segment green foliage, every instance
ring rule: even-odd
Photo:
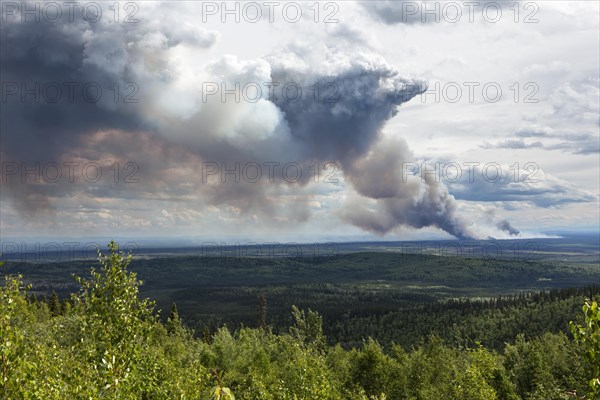
[[[481,400],[550,400],[569,399],[591,390],[590,398],[597,398],[599,314],[596,302],[585,305],[583,324],[571,324],[575,341],[563,334],[546,333],[536,337],[518,336],[514,343],[503,346],[501,353],[472,341],[457,342],[433,335],[410,348],[397,344],[386,347],[370,337],[351,350],[326,344],[322,314],[292,306],[292,326],[284,333],[278,334],[260,317],[258,329],[244,328],[231,330],[223,326],[211,332],[207,328],[203,339],[197,339],[183,323],[174,302],[164,324],[158,317],[153,302],[140,297],[141,282],[128,269],[132,258],[119,252],[117,245],[110,243],[108,256],[100,254],[100,269],[93,269],[88,277],[77,279],[82,288],[63,303],[55,292],[46,303],[28,295],[20,275],[7,276],[0,290],[0,397],[7,400],[40,399],[61,400],[65,399],[150,400],[160,399],[263,400],[378,400],[395,399],[418,400],[442,399]],[[468,332],[477,338],[488,325],[475,321]],[[506,308],[507,301],[494,300],[493,310]],[[450,305],[445,310],[463,307],[463,303]]]
[[[235,400],[235,396],[232,394],[230,389],[226,387],[216,386],[211,390],[211,400]]]
[[[183,336],[188,333],[181,320],[175,303],[173,303],[167,320],[165,326],[168,333],[177,336]]]
[[[323,326],[322,317],[316,312],[309,309],[307,314],[294,305],[292,308],[292,313],[294,320],[294,325],[290,329],[290,333],[295,339],[308,345],[313,345],[316,349],[323,350],[325,345],[325,337],[323,334]]]
[[[108,256],[100,256],[100,271],[93,270],[90,279],[78,279],[82,287],[80,292],[73,296],[74,307],[70,312],[57,313],[59,301],[50,301],[53,313],[46,304],[28,303],[25,299],[26,293],[20,289],[21,277],[7,278],[0,300],[0,331],[2,339],[2,365],[3,377],[1,391],[5,399],[65,399],[69,398],[144,399],[198,398],[205,389],[208,376],[206,370],[196,358],[195,341],[189,338],[169,336],[164,327],[159,324],[152,310],[152,303],[138,298],[139,280],[126,269],[130,259],[119,252],[116,244],[110,243]]]
[[[216,384],[210,391],[211,396],[211,400],[235,400],[235,397],[229,388],[223,387],[221,382],[222,378],[222,372],[218,372],[215,370],[213,370],[213,377],[216,382]]]
[[[586,388],[584,376],[588,367],[583,361],[580,347],[568,339],[566,335],[562,333],[558,335],[546,334],[538,338],[527,340],[520,334],[514,345],[506,346],[504,364],[511,379],[516,385],[517,392],[522,398],[531,399],[562,399],[567,391],[579,393],[584,393]],[[556,388],[564,388],[558,392]]]
[[[77,333],[81,340],[77,347],[84,359],[89,363],[93,364],[98,386],[102,395],[106,397],[123,398],[135,398],[134,393],[141,392],[145,384],[141,362],[146,350],[150,345],[150,335],[155,322],[152,312],[152,302],[138,299],[138,288],[141,284],[137,279],[135,273],[128,273],[127,266],[131,259],[119,252],[116,244],[112,241],[109,247],[110,254],[106,256],[100,255],[100,271],[92,270],[90,279],[79,278],[82,289],[75,298],[76,306],[81,307],[81,317]]]
[[[571,322],[570,324],[573,335],[576,341],[580,344],[584,351],[584,354],[590,366],[591,378],[589,381],[589,386],[591,391],[590,395],[592,399],[596,399],[600,398],[600,310],[596,301],[585,303],[582,309],[585,317],[584,323],[580,325]]]
[[[48,302],[50,312],[52,316],[52,317],[56,317],[62,313],[62,307],[59,299],[57,294],[53,289],[51,296],[49,303]]]
[[[234,330],[244,326],[272,327],[273,331],[280,333],[287,332],[290,324],[289,312],[294,304],[300,309],[317,311],[327,323],[322,326],[329,345],[339,343],[346,348],[361,346],[364,338],[373,337],[389,352],[393,341],[408,350],[433,333],[452,346],[474,347],[477,342],[501,352],[505,343],[512,343],[519,332],[529,337],[537,337],[546,332],[568,332],[568,323],[579,310],[588,292],[600,293],[600,285],[584,290],[575,288],[598,281],[597,267],[593,265],[564,265],[559,263],[522,261],[510,259],[498,260],[406,254],[369,252],[345,254],[334,257],[307,257],[285,258],[182,256],[135,259],[128,266],[145,284],[139,288],[140,295],[154,299],[167,316],[172,304],[176,302],[180,318],[200,336],[206,328],[209,336],[224,324]],[[88,265],[84,260],[66,263],[28,263],[8,262],[5,268],[11,274],[24,274],[38,296],[49,295],[54,288],[62,300],[79,288],[69,275],[87,273]],[[268,314],[260,305],[260,294],[269,301]],[[257,319],[257,296],[259,300]]]
[[[5,399],[12,392],[19,393],[21,385],[27,380],[31,369],[36,368],[31,362],[31,348],[27,347],[26,336],[26,327],[31,317],[27,307],[27,303],[21,290],[22,282],[22,276],[11,277],[6,275],[5,283],[0,292],[0,392]]]

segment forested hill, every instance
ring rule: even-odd
[[[167,312],[175,302],[186,323],[200,336],[214,332],[224,324],[235,330],[241,326],[256,326],[258,318],[258,297],[263,296],[267,304],[266,321],[277,332],[284,332],[292,322],[290,311],[293,305],[318,311],[326,321],[324,329],[330,344],[339,343],[345,347],[360,346],[364,338],[373,337],[388,349],[395,342],[408,350],[433,332],[453,344],[471,344],[478,342],[495,349],[501,349],[505,342],[513,342],[517,333],[523,333],[527,336],[538,336],[546,332],[566,332],[568,322],[581,306],[585,293],[571,289],[599,284],[598,266],[591,264],[571,264],[505,259],[490,259],[381,252],[360,252],[321,257],[218,257],[184,256],[134,259],[130,267],[143,282],[141,293],[156,300],[160,308]],[[49,299],[54,290],[62,301],[79,288],[70,275],[87,275],[91,261],[74,261],[66,263],[6,263],[5,271],[12,274],[22,273],[26,283],[32,285],[30,294]]]
[[[567,333],[544,333],[531,339],[518,335],[514,344],[504,345],[500,352],[478,345],[455,345],[433,335],[409,350],[395,344],[385,351],[375,340],[366,338],[358,348],[350,350],[328,345],[323,326],[328,324],[318,312],[291,307],[292,321],[286,330],[276,334],[265,321],[265,298],[261,297],[258,327],[232,330],[223,327],[201,338],[194,338],[174,305],[164,323],[156,314],[153,303],[140,297],[137,276],[127,270],[128,261],[111,243],[109,255],[101,257],[101,267],[77,280],[79,288],[62,304],[56,294],[46,302],[28,294],[21,276],[8,274],[0,292],[0,397],[9,400],[34,399],[189,399],[324,400],[443,399],[492,400],[496,399],[527,400],[598,399],[600,391],[600,313],[596,303],[588,299],[582,310],[575,313]],[[447,302],[443,305],[431,304],[421,311],[479,308],[483,310],[499,310],[534,304],[557,304],[569,298],[583,297],[583,293],[573,290],[481,303]]]

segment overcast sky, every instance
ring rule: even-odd
[[[2,237],[194,236],[217,239],[239,237],[259,241],[451,238],[529,238],[560,230],[599,230],[600,150],[600,13],[598,1],[477,2],[406,2],[402,1],[227,3],[228,13],[219,2],[82,2],[70,9],[64,3],[28,2],[25,14],[22,3],[2,1],[0,32],[2,189],[0,195]]]

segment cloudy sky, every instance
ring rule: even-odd
[[[530,238],[554,231],[598,230],[600,180],[599,3],[595,1],[449,2],[370,1],[366,2],[228,2],[225,10],[221,2],[82,2],[70,8],[61,2],[3,2],[0,28],[1,146],[1,237],[161,237],[246,238],[252,240],[326,240],[449,238]]]

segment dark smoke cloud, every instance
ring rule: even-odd
[[[520,233],[520,231],[512,226],[509,221],[505,220],[501,220],[496,226],[501,230],[508,233],[509,235],[514,236],[518,236]]]
[[[143,184],[130,186],[123,191],[108,183],[93,185],[36,185],[8,184],[3,192],[26,217],[36,210],[49,208],[61,198],[82,196],[94,200],[108,197],[200,201],[212,206],[226,206],[237,212],[288,222],[306,221],[310,215],[309,196],[302,193],[311,178],[307,173],[297,182],[291,183],[277,176],[274,183],[201,181],[201,162],[236,163],[297,162],[305,172],[316,162],[336,162],[354,191],[339,213],[342,219],[362,229],[379,234],[385,234],[403,226],[418,228],[437,227],[458,238],[477,236],[457,214],[457,202],[444,185],[426,176],[402,177],[402,162],[415,159],[402,138],[381,136],[384,125],[399,112],[399,106],[427,89],[422,81],[405,77],[378,56],[359,48],[339,48],[326,44],[308,47],[296,44],[262,59],[245,61],[229,55],[199,67],[194,76],[228,84],[254,82],[294,82],[302,88],[303,96],[297,101],[288,101],[280,91],[273,100],[266,97],[255,103],[222,102],[217,97],[201,103],[201,86],[191,84],[182,90],[176,88],[180,72],[170,62],[170,50],[181,45],[209,48],[219,38],[217,33],[194,29],[178,21],[166,5],[151,9],[152,13],[163,13],[161,20],[143,17],[138,25],[83,22],[25,24],[13,21],[1,25],[2,47],[0,55],[3,81],[28,82],[95,82],[106,88],[117,81],[121,86],[133,81],[139,85],[139,104],[116,104],[108,94],[100,102],[90,103],[77,96],[75,103],[24,103],[14,96],[2,106],[2,161],[38,163],[72,160],[97,160],[107,154],[119,160],[136,159],[144,176]],[[312,89],[316,85],[334,90],[325,92],[315,102]]]
[[[342,217],[353,224],[376,234],[384,234],[404,225],[420,228],[430,226],[435,226],[460,239],[475,236],[468,232],[467,224],[456,215],[457,206],[454,197],[448,193],[447,188],[430,175],[408,176],[403,175],[403,163],[414,159],[405,141],[399,138],[385,138],[376,144],[367,156],[356,160],[346,172],[356,191],[366,198],[375,199],[375,212],[360,204],[347,204],[342,213]]]
[[[443,184],[424,176],[420,179],[414,177],[407,181],[402,178],[402,163],[411,160],[412,156],[405,141],[399,138],[382,138],[381,133],[384,123],[398,113],[398,106],[426,90],[426,85],[422,82],[404,78],[382,60],[354,58],[353,60],[337,57],[340,63],[335,75],[320,75],[305,67],[303,60],[311,56],[300,49],[295,49],[291,63],[289,55],[283,63],[278,63],[276,58],[272,60],[274,81],[305,82],[305,89],[312,83],[333,83],[340,101],[319,104],[309,99],[297,102],[275,101],[285,114],[293,140],[300,142],[308,157],[339,162],[346,178],[362,198],[375,200],[375,210],[366,209],[359,204],[346,203],[340,215],[343,219],[362,229],[378,234],[385,234],[401,226],[422,227],[435,226],[459,238],[472,237],[464,224],[456,214],[456,203]]]
[[[304,146],[309,157],[339,161],[346,165],[352,164],[354,159],[365,154],[377,139],[384,123],[398,112],[398,106],[426,90],[425,84],[421,81],[417,81],[401,77],[398,72],[381,60],[359,56],[353,59],[344,54],[332,54],[329,63],[338,58],[339,66],[333,65],[335,71],[327,72],[315,71],[299,60],[309,56],[310,49],[290,50],[297,63],[281,62],[279,57],[269,57],[272,68],[272,77],[274,82],[298,82],[303,88],[304,93],[311,93],[311,86],[316,85],[323,88],[324,95],[317,101],[310,95],[305,95],[298,101],[293,102],[285,100],[282,95],[276,97],[275,103],[284,113],[293,139]]]
[[[153,122],[140,113],[140,103],[124,103],[123,91],[116,103],[111,88],[117,83],[122,90],[131,81],[149,96],[152,82],[167,84],[172,80],[167,57],[168,50],[182,43],[203,47],[213,45],[219,35],[182,24],[172,24],[172,16],[167,7],[159,6],[154,10],[163,14],[161,19],[142,18],[143,23],[111,23],[109,16],[95,23],[76,16],[72,22],[66,17],[59,22],[34,22],[31,17],[23,20],[20,15],[9,16],[0,25],[0,68],[2,72],[2,102],[0,124],[0,157],[3,164],[12,163],[29,168],[42,167],[50,163],[100,161],[110,155],[116,163],[122,155],[139,146],[143,139],[138,135],[132,145],[129,134],[111,138],[110,150],[101,155],[84,156],[103,144],[95,135],[102,131],[139,132],[153,130]],[[99,197],[113,192],[114,186],[104,180],[98,184],[93,194],[90,185],[75,185],[64,179],[53,185],[25,184],[19,176],[3,181],[3,193],[26,218],[53,208],[53,200],[71,196],[83,191]],[[47,101],[39,89],[37,100],[31,93],[22,97],[21,86],[31,89],[37,84],[41,86],[56,85],[63,91],[55,104]],[[98,101],[91,101],[81,94],[85,84],[97,85],[103,91]],[[19,9],[34,9],[34,3],[19,3]],[[17,85],[17,94],[9,95],[7,85]],[[105,3],[103,15],[112,16]],[[136,185],[128,185],[127,191],[135,191]],[[144,157],[132,159],[143,164]],[[73,92],[69,94],[69,86],[74,84]]]

